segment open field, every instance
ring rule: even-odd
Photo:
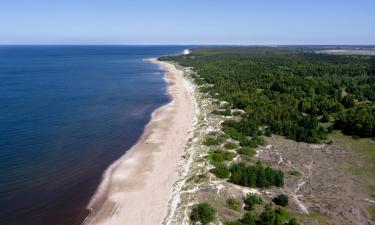
[[[367,56],[365,55],[374,56],[375,54],[375,49],[367,50],[356,50],[344,49],[340,49],[338,50],[325,50],[317,51],[317,53],[331,54],[336,55],[352,55]]]

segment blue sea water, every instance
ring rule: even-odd
[[[0,46],[0,225],[70,225],[81,224],[88,212],[85,208],[90,198],[94,193],[104,171],[110,164],[126,152],[139,138],[153,110],[169,101],[162,72],[158,66],[144,61],[142,59],[180,53],[188,47],[177,46]]]

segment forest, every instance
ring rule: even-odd
[[[177,61],[181,66],[192,67],[196,74],[197,82],[208,84],[206,90],[215,98],[228,102],[233,109],[244,109],[245,113],[240,121],[226,121],[223,127],[224,131],[233,138],[243,142],[242,146],[246,146],[245,136],[257,137],[263,134],[278,134],[297,141],[312,143],[319,143],[327,139],[327,135],[334,129],[341,130],[344,134],[362,137],[375,137],[375,57],[363,56],[344,56],[319,54],[309,48],[299,47],[217,47],[215,48],[196,48],[188,55],[161,57],[160,60]],[[227,110],[223,113],[228,114]]]

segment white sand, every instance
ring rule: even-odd
[[[182,75],[182,72],[176,69],[174,65],[164,62],[160,62],[155,59],[149,60],[154,63],[158,63],[166,72],[165,78],[168,83],[168,92],[173,99],[170,103],[157,109],[152,115],[151,122],[147,125],[144,133],[136,145],[131,148],[125,155],[114,163],[104,174],[102,183],[99,187],[97,192],[88,206],[91,212],[90,216],[86,220],[84,224],[95,225],[161,225],[168,212],[169,200],[172,198],[173,186],[179,178],[178,170],[181,165],[185,147],[189,137],[188,132],[192,130],[194,118],[194,102],[192,89],[188,87]]]

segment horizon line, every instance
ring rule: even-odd
[[[255,47],[257,46],[266,47],[293,46],[368,46],[375,47],[375,44],[130,44],[102,43],[0,43],[0,46],[214,46],[227,46],[250,47],[254,46]]]

